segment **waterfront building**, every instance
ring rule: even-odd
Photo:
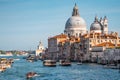
[[[104,52],[104,61],[109,63],[110,64],[117,63],[115,64],[120,64],[119,60],[120,62],[120,48],[115,48],[113,49],[106,49]]]
[[[102,19],[101,17],[100,19],[100,21],[96,15],[95,18],[93,22],[90,26],[90,31],[87,31],[86,24],[85,20],[80,16],[78,8],[76,4],[75,5],[73,9],[72,15],[67,21],[65,25],[65,27],[64,34],[57,35],[52,37],[48,39],[48,52],[53,59],[62,59],[69,58],[70,60],[74,60],[81,59],[87,61],[91,60],[97,62],[94,60],[98,60],[96,58],[100,59],[97,61],[101,61],[102,58],[103,60],[104,54],[104,50],[108,48],[111,48],[120,47],[120,38],[118,33],[116,32],[110,32],[108,29],[108,20],[106,16]]]
[[[48,52],[50,55],[49,56],[53,59],[57,59],[59,51],[58,46],[59,43],[61,42],[65,42],[65,39],[66,41],[68,37],[66,36],[68,35],[62,34],[58,35],[57,35],[53,37],[50,37],[48,40]]]
[[[96,47],[92,47],[92,49],[90,53],[88,54],[90,54],[88,59],[89,59],[90,62],[97,63],[103,63],[104,59],[104,52],[106,48],[104,47],[100,47],[102,46],[98,47],[94,46]]]
[[[41,41],[40,41],[36,51],[36,56],[40,56],[42,59],[42,54],[43,54],[45,50],[43,45]]]
[[[120,37],[119,37],[117,32],[112,32],[107,34],[99,33],[91,32],[93,33],[89,33],[82,36],[80,40],[82,41],[80,42],[83,48],[83,52],[85,53],[86,57],[86,59],[89,59],[89,56],[92,56],[90,54],[92,53],[92,49],[95,47],[100,47],[111,48],[120,47]]]
[[[79,52],[80,54],[79,50],[80,52],[79,47],[80,38],[79,37],[71,36],[66,40],[64,41],[59,43],[58,45],[59,53],[59,58],[62,59],[66,59],[73,60],[77,59],[77,56]]]

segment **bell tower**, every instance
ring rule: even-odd
[[[106,16],[105,16],[103,20],[103,32],[104,34],[108,34],[108,20]]]

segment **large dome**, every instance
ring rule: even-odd
[[[85,28],[86,30],[86,23],[84,19],[78,16],[73,16],[69,18],[66,23],[65,28],[82,28],[80,29]]]
[[[65,25],[65,31],[64,29],[65,34],[79,37],[79,35],[85,34],[87,32],[86,29],[86,24],[85,20],[81,17],[80,17],[77,5],[75,4],[74,8],[73,9],[72,15],[67,21]]]

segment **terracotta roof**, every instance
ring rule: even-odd
[[[62,43],[67,41],[65,40],[61,40],[58,42],[62,42]]]
[[[108,46],[106,45],[110,46],[114,46],[116,45],[110,42],[105,42],[103,43],[96,45],[97,46]]]
[[[67,35],[63,34],[58,35],[54,36],[54,38],[67,38]]]
[[[84,34],[83,37],[87,36],[89,34]]]
[[[117,46],[120,46],[120,44],[117,44]]]
[[[63,34],[59,34],[61,35],[57,35],[53,37],[51,37],[48,39],[55,38],[67,38],[67,35]]]

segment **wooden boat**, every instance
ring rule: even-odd
[[[36,72],[29,72],[26,74],[26,78],[29,79],[38,75],[37,74]]]
[[[71,66],[71,62],[67,60],[60,60],[59,63],[60,66]]]
[[[3,72],[7,69],[5,68],[1,68],[0,66],[0,72]]]
[[[43,63],[44,66],[55,67],[56,65],[56,60],[44,60]]]

